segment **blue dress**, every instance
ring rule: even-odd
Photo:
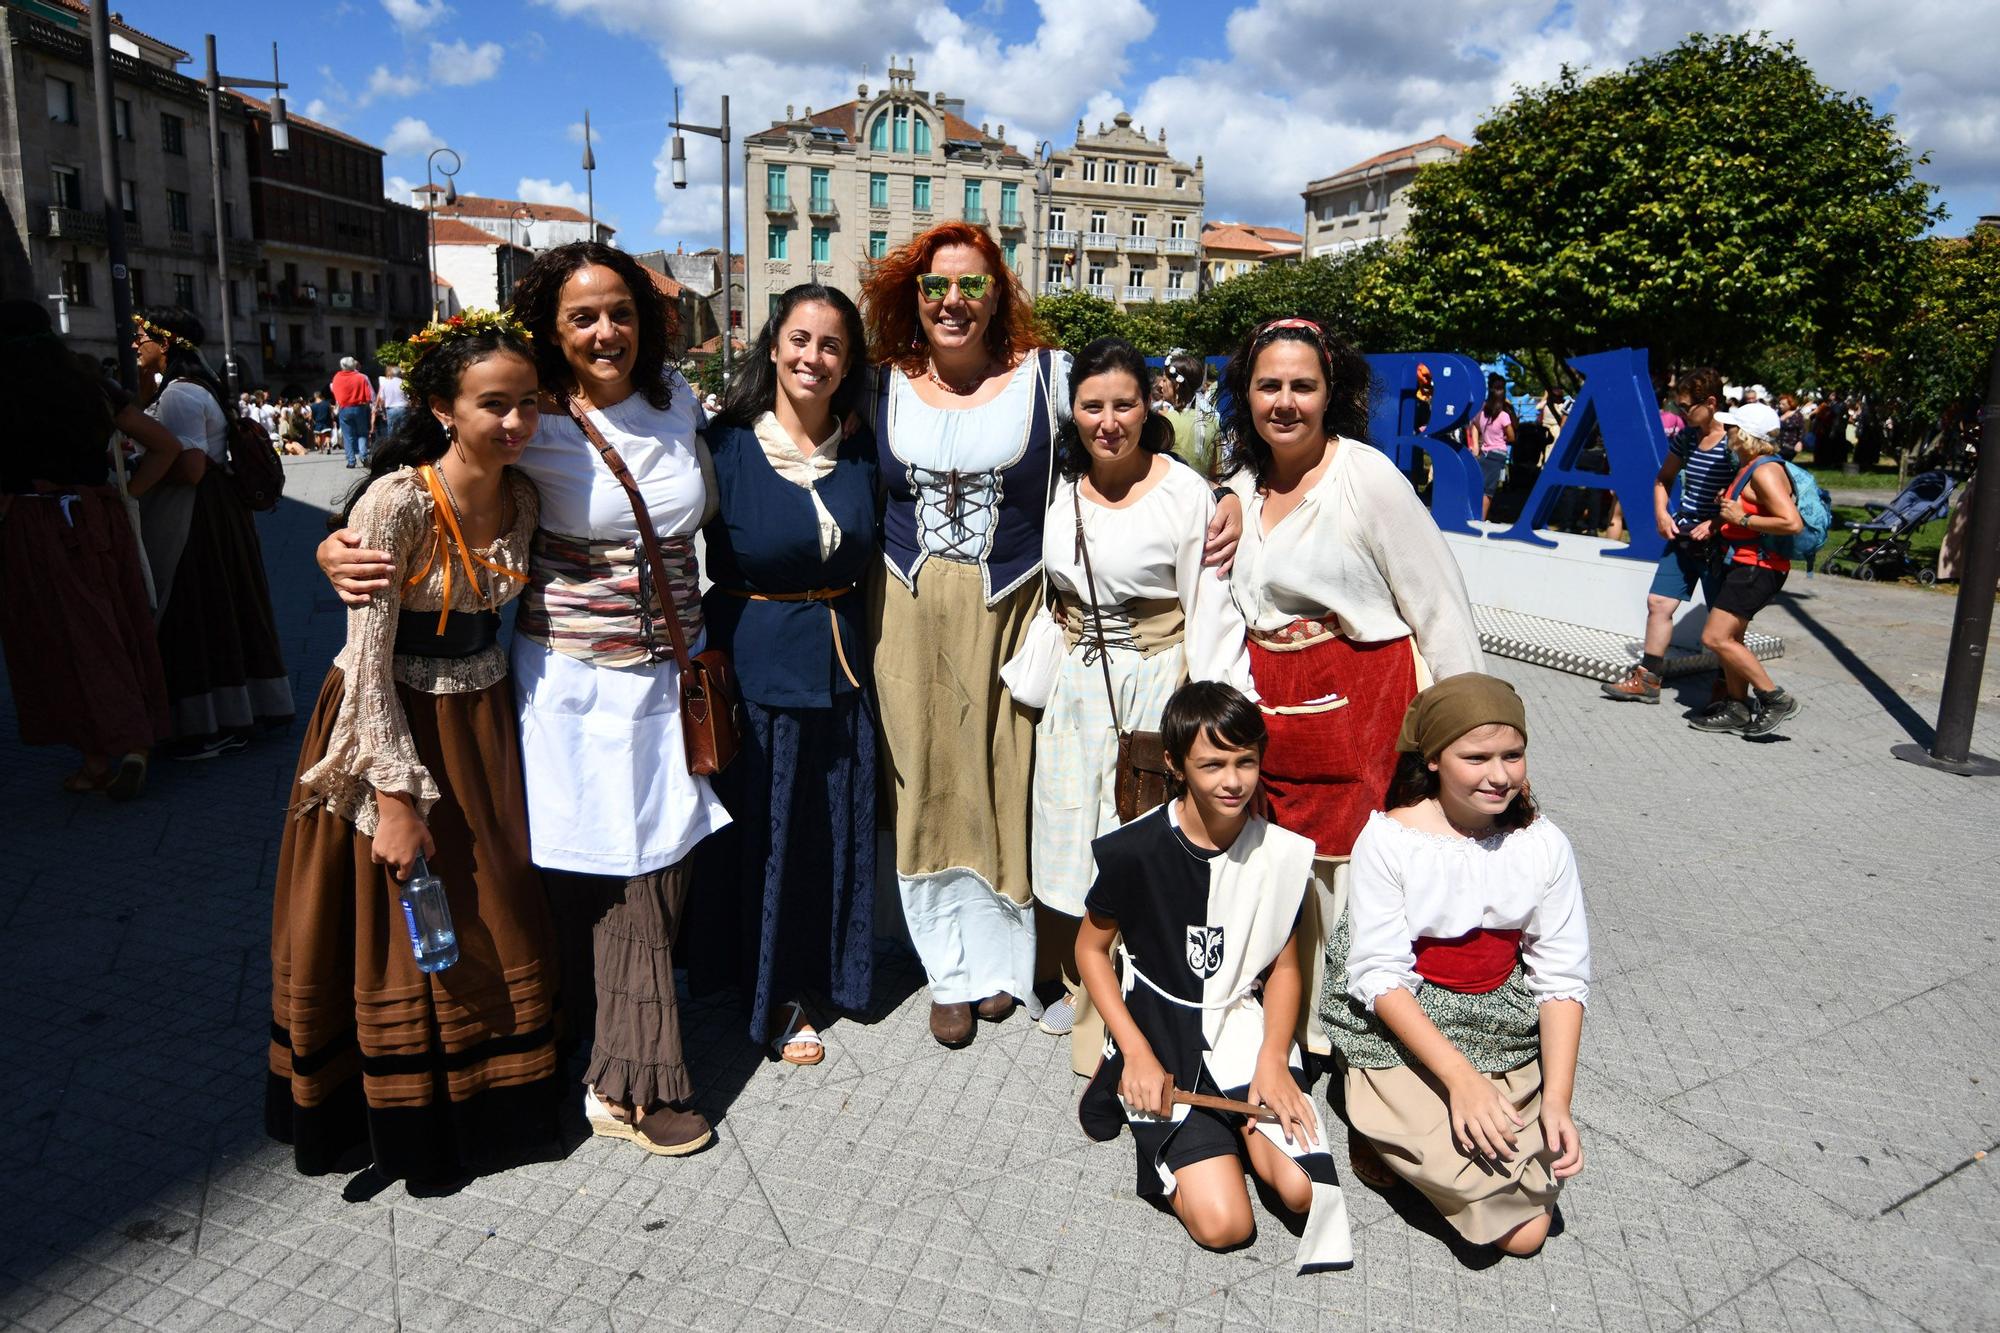
[[[730,651],[744,696],[743,751],[714,784],[735,822],[704,845],[705,868],[690,906],[690,928],[699,944],[688,951],[691,988],[700,993],[733,984],[747,995],[751,1041],[766,1042],[778,1007],[797,997],[823,998],[844,1011],[865,1011],[872,1001],[877,759],[875,710],[865,620],[865,582],[880,565],[876,441],[865,428],[835,446],[834,465],[808,489],[778,474],[751,428],[717,423],[708,434],[720,501],[719,515],[704,530],[707,572],[714,585],[703,600],[708,645]],[[839,545],[823,558],[813,495],[816,491],[840,530]]]

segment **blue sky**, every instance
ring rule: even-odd
[[[1093,125],[1126,108],[1182,157],[1205,156],[1210,216],[1298,227],[1303,183],[1382,149],[1442,132],[1464,137],[1513,83],[1545,80],[1565,62],[1605,68],[1673,44],[1687,29],[1764,30],[1792,38],[1828,83],[1875,97],[1933,164],[1924,171],[1954,215],[1941,230],[1961,234],[1979,214],[2000,210],[2000,93],[1965,32],[1990,23],[1969,0],[1903,0],[1896,6],[1811,0],[1686,0],[1672,7],[1627,0],[1404,0],[1392,6],[1343,0],[983,0],[335,0],[119,0],[130,23],[198,55],[204,30],[218,33],[224,73],[263,75],[276,39],[292,106],[389,150],[384,175],[421,184],[427,147],[444,142],[462,155],[461,192],[570,203],[583,197],[578,128],[588,106],[595,133],[597,207],[629,249],[711,244],[718,232],[718,165],[713,141],[690,139],[690,190],[671,191],[661,173],[675,83],[689,89],[688,118],[713,124],[719,94],[730,92],[736,132],[760,128],[789,105],[824,107],[852,97],[862,77],[879,86],[889,54],[916,61],[918,85],[966,97],[971,120],[1004,124],[1015,143],[1068,142],[1080,116]]]

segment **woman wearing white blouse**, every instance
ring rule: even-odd
[[[1146,403],[1144,356],[1127,341],[1106,337],[1080,351],[1071,369],[1070,418],[1058,436],[1057,481],[1044,525],[1042,556],[1067,646],[1051,696],[1036,728],[1032,827],[1033,891],[1043,909],[1037,944],[1058,963],[1066,994],[1042,1016],[1043,1029],[1060,1036],[1075,1024],[1072,1067],[1087,1076],[1102,1053],[1101,1031],[1074,971],[1075,933],[1093,877],[1092,840],[1119,827],[1115,796],[1118,731],[1156,731],[1167,700],[1185,679],[1220,680],[1240,688],[1249,684],[1243,622],[1223,581],[1203,569],[1205,535],[1216,505],[1208,482],[1169,454],[1174,441],[1171,423]]]
[[[1361,440],[1368,419],[1369,369],[1360,354],[1307,318],[1274,319],[1251,333],[1226,369],[1238,469],[1228,484],[1245,500],[1244,534],[1230,580],[1234,598],[1248,625],[1252,679],[1271,734],[1262,772],[1275,823],[1315,840],[1321,893],[1310,899],[1300,938],[1315,985],[1323,974],[1321,923],[1338,919],[1344,882],[1337,874],[1370,812],[1379,809],[1394,765],[1393,738],[1406,705],[1429,675],[1441,678],[1482,668],[1483,660],[1461,573],[1430,516],[1388,457]],[[1308,1025],[1301,1042],[1324,1054],[1327,1042]]]
[[[1591,968],[1587,923],[1574,855],[1566,837],[1538,812],[1528,792],[1526,712],[1511,686],[1490,676],[1464,673],[1425,690],[1410,705],[1397,738],[1398,764],[1384,813],[1372,814],[1354,847],[1347,916],[1335,928],[1321,1013],[1345,1062],[1345,1102],[1355,1174],[1379,1189],[1400,1177],[1422,1191],[1466,1241],[1517,1255],[1533,1254],[1550,1233],[1560,1183],[1583,1169],[1583,1148],[1569,1108]]]

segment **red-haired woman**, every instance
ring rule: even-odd
[[[1000,1020],[1022,999],[1036,1008],[1036,937],[1030,886],[1029,801],[1034,719],[1002,685],[998,669],[1018,650],[1039,598],[1043,519],[1051,490],[1057,417],[1067,412],[1069,356],[1040,346],[1028,301],[987,231],[960,221],[931,228],[878,263],[863,287],[863,305],[880,371],[871,404],[887,501],[882,542],[889,573],[877,595],[875,673],[895,827],[897,877],[905,920],[930,982],[932,1035],[943,1045],[962,1046],[973,1038],[974,1016]],[[1238,534],[1235,505],[1210,534],[1210,560],[1227,560]]]

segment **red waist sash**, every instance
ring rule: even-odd
[[[1413,942],[1416,971],[1430,983],[1458,993],[1483,994],[1498,990],[1507,980],[1519,959],[1521,931],[1478,928],[1454,940],[1420,937]]]

